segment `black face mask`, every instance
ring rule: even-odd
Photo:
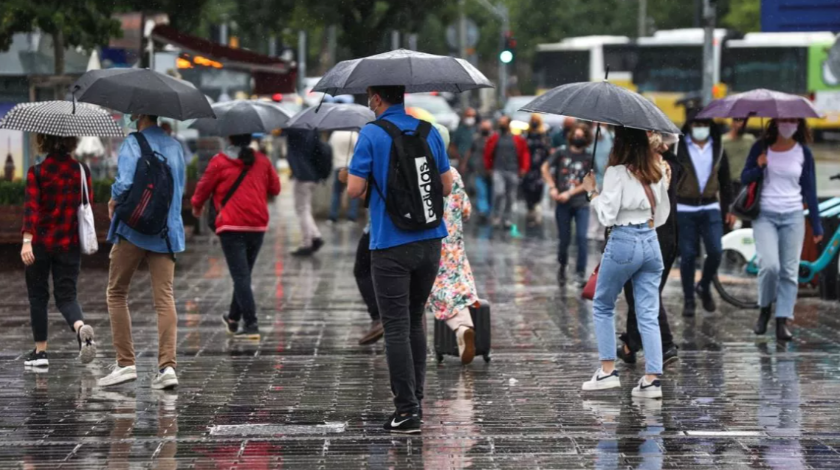
[[[587,142],[586,139],[582,138],[574,138],[569,142],[574,146],[579,148],[583,148],[585,147]]]
[[[481,131],[481,135],[485,137],[490,135],[490,131],[486,129],[482,130]]]

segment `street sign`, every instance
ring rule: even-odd
[[[476,47],[480,38],[480,33],[477,25],[472,19],[466,19],[466,48],[472,48]],[[459,47],[458,36],[458,26],[456,22],[448,26],[446,32],[446,37],[448,45],[452,48],[456,49]]]

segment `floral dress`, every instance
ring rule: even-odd
[[[453,181],[452,193],[445,200],[444,217],[449,235],[442,241],[440,268],[433,289],[426,306],[426,312],[434,314],[438,320],[447,320],[455,316],[458,312],[471,306],[479,301],[471,268],[465,251],[463,231],[463,220],[469,219],[471,211],[471,204],[460,174],[452,167]]]

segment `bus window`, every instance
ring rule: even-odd
[[[808,93],[807,75],[808,71],[808,50],[804,47],[734,47],[725,49],[721,73],[722,81],[727,84],[730,92],[742,92],[760,88],[766,88],[788,93],[804,95]]]
[[[703,57],[702,46],[680,46],[671,45],[662,47],[654,46],[644,46],[638,48],[638,58],[633,73],[633,80],[640,93],[649,92],[690,92],[698,90],[702,87],[702,69]]]
[[[535,72],[535,77],[538,88],[548,89],[569,83],[589,81],[590,59],[590,50],[558,50],[554,51],[538,51]]]

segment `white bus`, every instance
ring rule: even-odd
[[[567,38],[558,43],[542,44],[538,45],[534,79],[539,93],[567,83],[604,80],[606,65],[610,67],[609,80],[620,85],[630,85],[633,62],[633,45],[627,36],[583,36]]]

